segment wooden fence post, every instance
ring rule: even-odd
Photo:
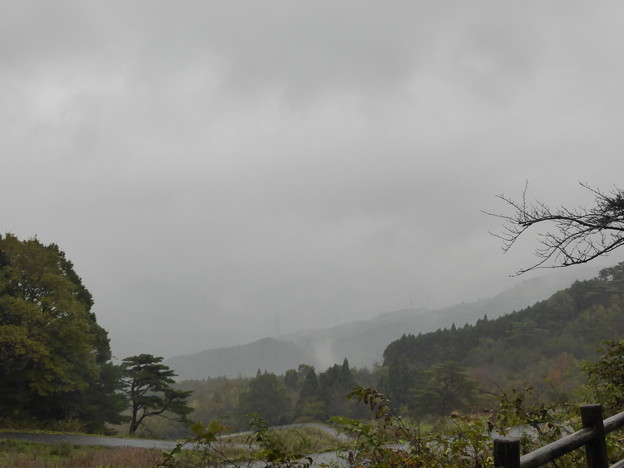
[[[580,407],[583,427],[594,429],[595,438],[585,446],[588,468],[608,468],[609,466],[606,448],[605,431],[603,421],[602,406],[597,404],[591,405],[584,405]]]
[[[520,439],[512,437],[499,437],[494,440],[494,463],[495,467],[512,468],[520,468]]]

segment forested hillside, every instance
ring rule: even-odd
[[[388,370],[380,385],[396,401],[416,410],[430,407],[430,399],[435,392],[433,380],[456,379],[449,389],[460,382],[467,387],[456,390],[456,398],[464,399],[465,405],[476,402],[475,384],[479,383],[483,387],[531,384],[535,386],[539,397],[551,400],[568,398],[570,393],[580,382],[579,360],[594,358],[602,340],[619,339],[624,333],[624,262],[614,267],[603,270],[595,279],[579,282],[530,307],[493,320],[485,316],[475,324],[449,328],[426,334],[405,335],[390,344],[384,352],[384,367]]]
[[[207,350],[194,354],[174,357],[167,360],[166,364],[176,371],[181,379],[190,379],[227,376],[232,378],[253,376],[258,369],[274,373],[281,373],[290,368],[296,368],[299,364],[312,362],[313,358],[300,346],[292,342],[279,340],[272,338],[265,338],[248,344]]]
[[[456,325],[473,324],[485,314],[491,319],[526,307],[551,296],[554,292],[569,286],[575,279],[593,277],[598,270],[589,267],[581,270],[567,271],[523,281],[493,297],[472,302],[466,302],[434,310],[412,308],[383,313],[372,319],[346,323],[325,329],[305,330],[280,336],[279,339],[267,338],[246,344],[205,350],[194,354],[172,357],[165,362],[183,379],[215,378],[225,376],[231,378],[254,376],[257,369],[280,374],[301,364],[307,364],[322,369],[340,362],[346,357],[355,368],[372,367],[383,360],[383,352],[389,343],[400,338],[403,333],[425,333]]]
[[[322,371],[318,371],[312,366],[303,364],[280,375],[258,371],[254,378],[244,378],[230,379],[224,377],[202,380],[190,380],[179,382],[176,388],[194,392],[189,404],[194,408],[191,419],[205,421],[218,420],[226,423],[229,427],[242,430],[249,428],[250,414],[258,415],[270,424],[289,424],[295,422],[325,421],[332,416],[367,416],[366,408],[358,407],[354,402],[345,400],[346,395],[357,385],[373,386],[375,382],[370,370],[351,368],[346,358],[342,364],[335,364]],[[156,431],[159,429],[151,425],[149,430]]]
[[[400,409],[401,413],[419,418],[443,416],[455,410],[468,411],[487,409],[495,405],[494,395],[532,387],[529,399],[545,403],[573,401],[585,382],[586,374],[582,368],[582,359],[596,359],[602,341],[621,337],[624,333],[624,263],[601,271],[597,277],[586,281],[578,281],[548,298],[531,306],[495,319],[484,316],[473,325],[455,326],[417,335],[405,335],[386,346],[383,365],[370,368],[351,368],[346,360],[320,371],[310,364],[303,364],[280,373],[258,372],[255,378],[218,378],[180,382],[179,388],[194,391],[191,403],[195,410],[191,418],[205,420],[218,419],[238,428],[244,428],[250,412],[260,415],[272,423],[287,423],[299,421],[322,421],[331,416],[364,415],[353,403],[345,401],[345,397],[354,385],[376,388],[389,397],[392,405]]]

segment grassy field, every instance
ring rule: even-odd
[[[161,451],[154,449],[143,449],[127,447],[112,448],[93,446],[63,444],[59,445],[12,440],[1,440],[0,445],[0,468],[126,468],[155,468],[162,459]]]

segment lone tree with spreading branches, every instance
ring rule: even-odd
[[[172,388],[176,374],[167,366],[161,363],[164,358],[146,354],[142,354],[125,358],[122,363],[123,375],[122,380],[125,386],[125,392],[128,397],[129,407],[131,414],[129,430],[129,434],[133,436],[146,417],[158,416],[177,415],[181,422],[185,422],[185,416],[193,410],[185,403],[193,391],[183,391]]]
[[[598,257],[608,254],[624,244],[624,190],[615,188],[607,194],[584,183],[579,184],[594,194],[595,198],[594,206],[587,208],[582,207],[570,208],[559,206],[553,209],[539,201],[527,203],[527,182],[520,202],[501,194],[496,196],[505,202],[512,210],[512,214],[486,213],[504,220],[503,233],[491,233],[503,241],[503,252],[509,251],[521,235],[536,225],[548,226],[546,230],[537,233],[538,245],[535,253],[540,260],[531,266],[518,270],[517,275],[539,268],[558,268],[586,263]]]

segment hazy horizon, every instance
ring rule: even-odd
[[[192,0],[181,4],[161,1],[8,1],[0,3],[0,162],[0,232],[60,245],[93,295],[98,322],[109,331],[114,355],[120,358],[141,352],[172,356],[307,328],[331,326],[411,306],[431,309],[492,296],[528,278],[557,272],[543,271],[510,278],[515,271],[534,262],[535,237],[530,235],[504,256],[499,241],[488,233],[501,230],[500,220],[482,213],[506,211],[497,193],[519,198],[528,179],[528,196],[552,205],[590,205],[594,198],[579,182],[608,191],[620,183],[624,167],[622,130],[624,64],[619,54],[624,34],[619,22],[624,4],[612,1],[593,3],[563,1],[522,3],[476,2],[290,2],[282,0],[221,2]],[[616,264],[624,255],[618,251],[595,266]]]

